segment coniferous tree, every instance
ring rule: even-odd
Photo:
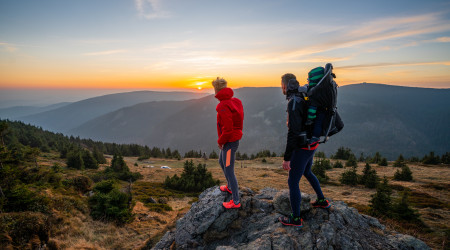
[[[401,153],[395,162],[394,162],[393,166],[396,167],[400,168],[406,165],[405,162],[404,158]]]
[[[380,166],[388,166],[388,163],[386,158],[384,156],[378,164]]]
[[[96,160],[91,153],[87,150],[83,150],[82,156],[83,160],[84,166],[86,169],[98,169],[98,164]]]
[[[450,164],[450,152],[447,152],[441,156],[441,162],[444,164]]]
[[[218,155],[214,150],[210,153],[209,158],[212,159],[218,159]],[[237,154],[236,157],[238,159],[240,159],[240,156],[239,158]]]
[[[321,183],[326,183],[329,179],[329,178],[326,174],[326,170],[331,168],[331,165],[328,159],[320,159],[314,161],[313,165],[311,170]],[[326,160],[327,162],[324,161]]]
[[[358,183],[358,176],[356,171],[357,171],[355,166],[353,166],[351,170],[348,170],[341,174],[340,181],[343,184],[354,186],[356,186]]]
[[[440,159],[439,156],[435,156],[434,152],[430,152],[429,155],[425,155],[423,159],[422,158],[422,163],[427,164],[429,164],[436,165],[440,163]]]
[[[408,191],[403,191],[402,193],[401,191],[401,196],[396,203],[393,204],[392,209],[393,216],[398,219],[410,222],[418,222],[423,223],[420,219],[420,215],[415,210],[410,207],[410,203],[408,200],[409,195]]]
[[[339,147],[335,155],[331,158],[336,159],[347,160],[352,156],[356,158],[354,154],[352,153],[351,149],[342,147]]]
[[[401,169],[401,171],[397,170],[395,174],[394,173],[394,178],[395,180],[404,181],[413,181],[412,172],[409,167],[405,164]]]
[[[105,164],[106,162],[106,160],[102,152],[100,151],[99,150],[95,145],[93,148],[93,150],[92,154],[95,159],[96,160],[98,164]]]
[[[348,167],[350,166],[357,167],[357,162],[355,157],[353,156],[355,155],[351,155],[347,161],[345,165]]]
[[[335,162],[333,166],[333,168],[343,168],[344,167],[342,163],[338,160],[338,161]]]
[[[379,180],[375,169],[372,169],[370,165],[367,162],[360,178],[360,184],[361,184],[368,188],[375,188],[377,185]]]
[[[83,169],[84,169],[84,164],[82,156],[79,150],[73,150],[67,153],[67,162],[66,160],[67,166],[68,168]]]
[[[373,195],[372,194],[372,198],[369,203],[369,210],[372,215],[379,216],[390,216],[391,212],[392,204],[391,197],[392,191],[388,183],[386,176],[385,175],[382,182],[378,184],[377,188],[377,192]]]

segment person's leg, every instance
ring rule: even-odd
[[[225,160],[224,152],[223,148],[219,153],[219,165],[220,165],[222,169],[227,182],[226,184],[228,187],[229,183],[228,178],[225,171],[225,165],[224,158]]]
[[[320,184],[316,176],[312,173],[311,169],[313,162],[313,158],[315,151],[316,150],[312,151],[311,150],[312,154],[310,158],[309,158],[305,168],[304,175],[310,184],[313,188],[319,200],[324,199],[324,196],[321,189]]]
[[[225,174],[227,178],[229,186],[229,188],[232,192],[232,196],[233,200],[236,205],[239,204],[239,199],[240,201],[239,195],[238,182],[236,178],[234,170],[235,154],[237,150],[239,145],[239,141],[238,141],[228,143],[224,146],[223,155],[223,160],[225,172]]]
[[[307,164],[311,153],[307,150],[299,149],[294,151],[292,156],[290,165],[291,169],[289,172],[288,184],[290,193],[290,200],[292,212],[294,217],[300,217],[301,194],[299,186],[300,179],[304,172],[306,165]]]

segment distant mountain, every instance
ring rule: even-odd
[[[0,109],[0,118],[5,119],[14,120],[20,117],[26,116],[39,113],[44,112],[62,107],[67,105],[71,103],[69,102],[60,102],[62,103],[58,103],[42,107],[32,106],[16,106],[5,108]]]
[[[330,139],[325,145],[321,145],[319,149],[329,155],[341,146],[349,147],[357,154],[371,155],[378,151],[390,159],[394,159],[400,154],[407,156],[422,156],[431,151],[441,154],[450,150],[450,133],[448,129],[450,122],[450,89],[433,89],[401,87],[377,84],[357,84],[339,87],[338,109],[345,124],[344,130]],[[121,109],[93,119],[68,132],[98,140],[123,143],[138,143],[152,146],[176,148],[182,151],[194,149],[210,152],[217,149],[216,114],[215,107],[218,101],[211,95],[196,100],[182,101],[148,102]],[[243,88],[235,90],[235,95],[243,101],[245,115],[244,124],[244,136],[239,147],[241,152],[253,153],[265,149],[281,153],[284,149],[287,131],[286,124],[286,101],[279,88]]]
[[[97,117],[124,107],[131,106],[140,103],[152,101],[177,100],[186,100],[198,98],[207,95],[203,93],[183,92],[167,92],[145,91],[137,91],[135,92],[131,92],[106,95],[87,99],[69,104],[63,107],[40,113],[26,116],[20,118],[22,121],[43,127],[45,129],[57,132],[66,132],[81,125],[86,122]]]

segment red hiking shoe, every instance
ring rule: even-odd
[[[331,206],[331,205],[328,200],[324,199],[319,200],[318,198],[316,201],[312,203],[312,206],[315,207],[326,208],[330,208]]]
[[[222,187],[221,185],[219,189],[223,192],[227,192],[231,194],[232,194],[232,191],[228,189],[227,185],[223,185]]]
[[[230,202],[223,202],[223,205],[226,209],[239,208],[241,207],[241,204],[239,203],[236,205],[233,200],[228,201]]]

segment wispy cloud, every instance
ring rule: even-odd
[[[434,65],[441,65],[450,66],[450,61],[439,61],[435,62],[406,62],[390,63],[392,62],[385,63],[365,64],[352,65],[336,67],[336,68],[343,69],[356,69],[364,68],[385,67],[391,67],[396,66],[394,67],[405,66],[413,66]]]
[[[135,0],[135,5],[138,12],[139,17],[147,19],[152,19],[167,18],[171,17],[171,13],[167,11],[163,10],[161,2],[163,1],[159,0]]]
[[[106,51],[92,52],[88,53],[84,53],[83,55],[88,56],[93,56],[110,55],[115,54],[128,52],[128,50],[108,50]]]
[[[1,42],[0,41],[0,46],[4,48],[3,49],[9,52],[11,52],[11,53],[16,51],[17,49],[18,48],[14,45],[9,43]]]
[[[450,37],[441,37],[434,40],[437,42],[446,43],[450,42]]]
[[[441,32],[450,30],[450,24],[446,20],[439,18],[442,16],[438,13],[429,13],[429,14],[405,17],[384,18],[365,23],[349,28],[350,31],[346,32],[338,32],[330,39],[324,42],[309,46],[304,47],[300,49],[286,52],[284,56],[293,58],[308,55],[320,53],[337,49],[346,48],[377,42],[408,37],[412,37],[420,35]],[[443,42],[447,41],[447,36],[441,39]]]

